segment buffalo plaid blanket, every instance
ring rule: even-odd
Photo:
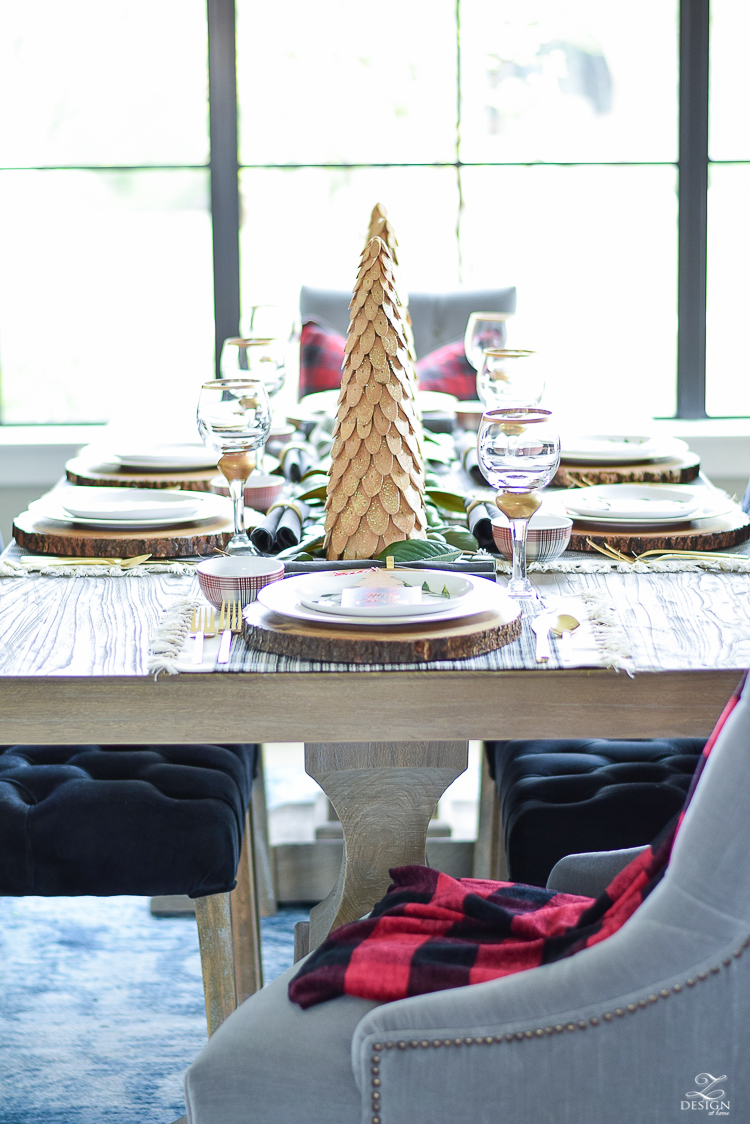
[[[419,994],[484,982],[561,959],[606,939],[626,922],[664,876],[677,831],[706,761],[722,727],[740,697],[740,686],[726,707],[702,754],[683,809],[647,849],[631,861],[597,899],[571,895],[522,884],[453,878],[429,868],[414,865],[390,870],[394,882],[368,918],[338,928],[306,961],[289,986],[289,998],[304,1008],[347,993],[383,1003]]]

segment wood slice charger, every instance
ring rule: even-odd
[[[569,488],[602,484],[631,483],[660,483],[683,484],[689,483],[698,477],[700,470],[700,456],[687,451],[684,455],[654,462],[633,463],[620,465],[614,464],[601,465],[581,464],[571,461],[562,462],[552,482],[552,486]]]
[[[67,480],[73,485],[86,486],[126,487],[156,489],[178,488],[195,491],[211,492],[210,483],[217,473],[216,467],[198,470],[170,470],[158,472],[122,467],[116,463],[102,462],[94,458],[84,449],[80,454],[67,462],[65,468]]]
[[[601,526],[592,527],[581,520],[574,519],[572,534],[568,550],[597,553],[587,540],[600,545],[608,545],[626,554],[640,554],[649,550],[675,549],[681,550],[716,551],[728,549],[750,539],[750,518],[737,505],[730,513],[711,519],[704,519],[677,525],[667,529],[629,531],[622,527],[615,526],[610,530],[603,530]]]
[[[521,635],[521,614],[509,620],[508,614],[496,608],[470,617],[435,623],[383,628],[369,627],[336,627],[293,619],[276,613],[255,602],[245,609],[244,637],[249,647],[274,654],[320,661],[361,664],[368,663],[391,664],[460,659],[485,654],[512,642]]]
[[[17,544],[33,553],[75,557],[112,557],[127,558],[149,553],[155,558],[177,558],[211,554],[226,547],[233,534],[233,520],[230,501],[226,500],[227,514],[210,520],[157,529],[147,528],[123,531],[63,524],[37,517],[27,510],[14,519],[12,531]]]

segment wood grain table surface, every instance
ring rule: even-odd
[[[707,735],[750,658],[750,575],[717,573],[633,574],[534,575],[534,581],[555,597],[588,588],[608,593],[633,649],[635,674],[602,670],[478,672],[458,671],[353,673],[208,674],[150,677],[146,671],[148,641],[165,608],[198,591],[195,576],[153,575],[122,577],[29,577],[0,580],[0,707],[3,743],[155,743],[213,741],[364,742],[376,737],[407,741],[569,736],[642,737]]]

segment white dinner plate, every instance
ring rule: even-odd
[[[111,455],[115,461],[123,467],[151,469],[155,471],[180,469],[195,470],[215,468],[218,461],[218,455],[215,451],[207,449],[203,443],[151,444],[114,449]]]
[[[576,518],[622,524],[633,523],[640,525],[655,524],[663,525],[678,522],[690,521],[702,508],[695,489],[685,486],[626,484],[610,485],[597,485],[579,489],[567,495],[564,501],[569,514]]]
[[[682,456],[688,451],[687,443],[677,438],[659,438],[643,434],[616,434],[612,435],[595,434],[591,435],[571,435],[562,437],[561,460],[590,465],[623,464],[643,462],[652,462]]]
[[[29,510],[35,517],[66,525],[74,525],[125,530],[135,528],[164,528],[191,524],[222,517],[229,517],[231,512],[230,501],[226,498],[208,493],[196,493],[196,506],[191,516],[187,518],[183,515],[166,515],[155,518],[96,518],[72,515],[58,498],[63,489],[49,493],[40,499],[29,504]]]
[[[184,519],[192,518],[199,505],[197,499],[198,493],[192,492],[183,493],[154,489],[91,487],[71,487],[61,491],[59,497],[64,508],[74,517],[114,520],[157,519],[174,516]]]
[[[311,575],[298,575],[263,587],[258,593],[257,601],[265,607],[285,617],[330,626],[353,628],[367,626],[390,628],[419,623],[428,624],[474,616],[491,609],[499,613],[504,624],[513,620],[520,614],[520,607],[508,597],[504,590],[488,579],[467,575],[466,579],[474,588],[461,603],[432,614],[426,620],[423,614],[396,618],[368,617],[341,617],[307,608],[299,600],[299,590],[309,582]],[[430,570],[424,572],[432,578],[447,572]]]
[[[392,573],[376,568],[365,568],[356,571],[326,572],[309,576],[307,585],[301,587],[298,593],[300,604],[315,611],[342,617],[375,618],[410,617],[424,615],[433,615],[441,610],[453,607],[466,598],[473,590],[472,584],[461,575],[445,571],[436,578],[425,572],[402,569]],[[423,599],[412,603],[380,603],[341,605],[344,590],[356,587],[368,573],[386,574],[405,585],[421,592]]]

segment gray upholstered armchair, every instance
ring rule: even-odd
[[[198,1124],[404,1124],[500,1124],[506,1120],[566,1124],[658,1124],[681,1119],[683,1110],[713,1107],[739,1121],[750,1121],[750,1070],[747,1064],[747,1037],[750,1024],[750,848],[746,804],[750,781],[750,692],[748,688],[720,735],[688,812],[663,882],[613,937],[570,958],[485,984],[433,993],[383,1005],[346,996],[304,1011],[288,1002],[285,989],[292,970],[245,1002],[221,1027],[188,1072],[186,1082],[190,1122]],[[631,855],[624,853],[600,858],[568,856],[552,872],[555,888],[595,892],[598,862],[603,885]]]

